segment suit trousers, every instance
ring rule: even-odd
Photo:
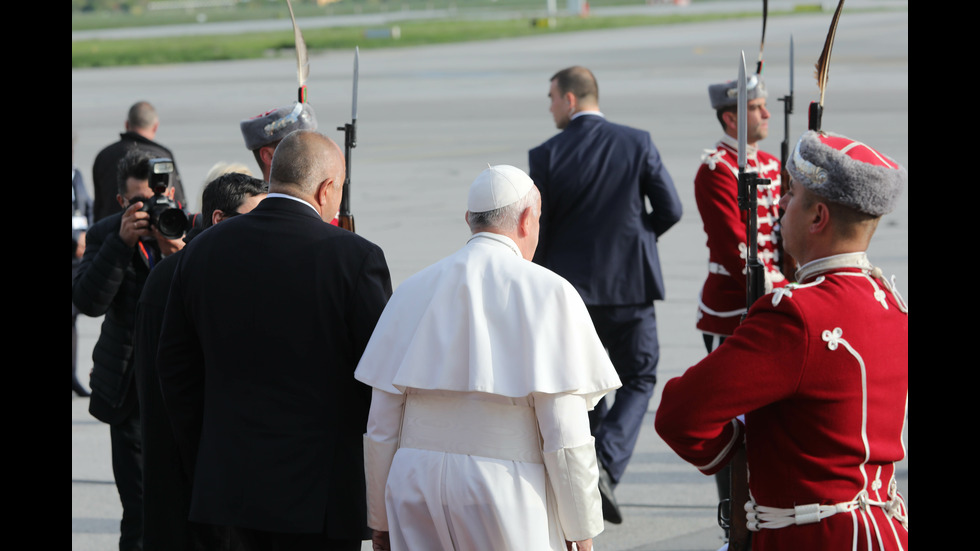
[[[610,306],[587,306],[601,341],[608,351],[612,362],[622,382],[622,387],[616,390],[613,406],[608,407],[605,398],[598,403],[594,411],[589,414],[599,462],[608,472],[614,484],[618,483],[625,472],[638,438],[639,432],[656,384],[656,369],[659,359],[659,347],[654,304],[644,305]]]

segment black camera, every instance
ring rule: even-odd
[[[150,170],[149,185],[154,194],[152,198],[143,201],[143,207],[139,210],[149,213],[151,225],[157,228],[161,235],[169,239],[181,238],[188,229],[190,225],[187,215],[179,208],[177,203],[167,195],[168,188],[170,188],[174,170],[174,162],[168,158],[156,158],[149,161]]]

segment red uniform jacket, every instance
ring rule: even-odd
[[[682,376],[666,383],[656,421],[657,431],[680,456],[710,475],[727,463],[744,429],[752,499],[759,507],[790,508],[811,504],[881,503],[835,514],[818,522],[758,531],[753,540],[753,549],[852,549],[890,549],[908,549],[907,512],[894,486],[894,463],[906,456],[902,434],[907,415],[908,377],[908,317],[904,301],[883,279],[873,277],[863,253],[831,257],[808,264],[807,269],[817,264],[818,272],[758,300],[731,338]],[[744,427],[733,418],[742,413],[747,414]]]
[[[745,231],[747,214],[738,209],[738,174],[737,141],[725,135],[715,149],[706,151],[695,180],[695,196],[706,234],[709,251],[709,273],[702,289],[699,305],[697,328],[702,332],[724,336],[732,335],[745,310],[746,285],[745,266],[746,246]],[[767,289],[785,286],[786,280],[778,269],[780,249],[776,230],[781,186],[779,161],[770,155],[751,146],[747,158],[747,168],[772,181],[770,186],[758,188],[758,255],[766,270]]]

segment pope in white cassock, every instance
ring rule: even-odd
[[[463,249],[409,278],[396,291],[383,312],[354,376],[374,388],[365,444],[369,526],[375,530],[374,549],[447,550],[508,549],[517,550],[561,550],[575,542],[579,549],[591,550],[592,538],[603,530],[596,457],[587,414],[601,397],[621,384],[597,336],[585,306],[575,289],[559,275],[530,262],[537,244],[541,199],[531,179],[518,168],[502,165],[485,169],[470,186],[466,219],[473,233]]]

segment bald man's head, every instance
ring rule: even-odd
[[[342,186],[345,175],[345,165],[342,151],[334,141],[327,137],[314,131],[300,130],[288,135],[276,148],[272,163],[270,178],[271,182],[270,191],[308,196],[314,195],[322,182],[330,180],[333,186]]]

